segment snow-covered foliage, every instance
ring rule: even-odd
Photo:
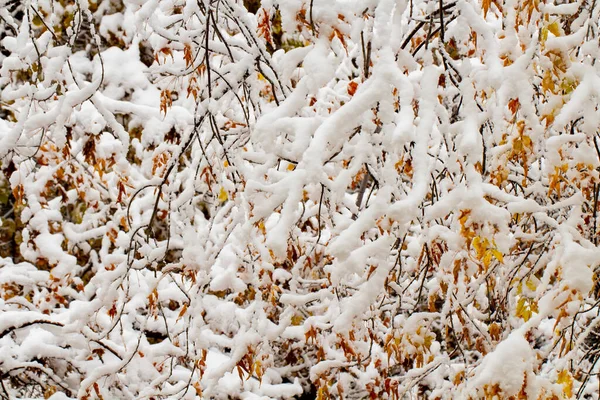
[[[598,399],[600,347],[598,217],[600,185],[600,44],[600,2],[549,0],[4,0],[0,2],[0,215],[0,398],[159,399],[425,398],[436,399]]]

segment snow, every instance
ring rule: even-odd
[[[50,398],[196,398],[201,388],[204,398],[293,399],[310,387],[343,398],[480,398],[499,390],[497,398],[565,396],[581,386],[596,387],[598,368],[585,359],[598,314],[596,275],[600,260],[597,243],[598,147],[600,80],[594,10],[573,4],[541,3],[528,10],[515,0],[504,1],[502,10],[493,2],[263,0],[256,15],[239,2],[156,1],[84,2],[81,6],[94,20],[86,40],[100,43],[90,51],[71,48],[81,11],[76,4],[43,0],[33,4],[51,29],[42,28],[35,13],[20,21],[17,14],[1,9],[0,212],[0,358],[9,397],[32,396],[39,385],[66,391]],[[30,381],[33,365],[39,382]],[[445,7],[442,30],[439,6]]]
[[[148,87],[149,83],[145,73],[146,68],[139,60],[139,52],[136,46],[132,46],[127,50],[122,50],[116,47],[112,47],[102,52],[102,60],[104,71],[104,80],[107,84],[107,87],[103,95],[116,99],[120,99],[128,91],[139,88],[143,90]],[[99,77],[101,73],[102,64],[96,63],[94,75]]]
[[[475,396],[475,388],[480,388],[486,385],[491,385],[498,384],[502,391],[502,395],[508,397],[518,395],[523,387],[529,398],[536,398],[538,394],[538,389],[528,376],[533,373],[536,357],[526,339],[518,332],[514,332],[496,346],[495,350],[484,357],[483,362],[475,369],[475,377],[468,380],[467,387],[467,392]]]

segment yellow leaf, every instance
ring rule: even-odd
[[[488,251],[490,250],[486,251],[484,256],[483,259],[483,263],[486,270],[487,270],[490,264],[491,264],[492,254],[493,256],[492,251]]]
[[[477,237],[473,238],[472,243],[473,248],[477,250],[481,247],[481,238],[479,236],[475,236]]]
[[[477,258],[480,259],[482,258],[484,251],[484,244],[483,244],[480,236],[476,236],[472,241],[472,246],[475,250],[477,254]]]
[[[228,200],[228,194],[226,190],[222,187],[221,188],[219,192],[218,199],[220,202],[224,202]]]
[[[549,113],[551,114],[546,114],[542,116],[541,120],[546,120],[546,126],[547,128],[553,123],[555,118],[554,113]]]
[[[562,385],[563,387],[563,391],[564,395],[568,398],[572,398],[573,396],[573,378],[570,373],[566,370],[562,370],[558,375],[557,383]]]
[[[541,40],[540,40],[542,43],[546,42],[547,38],[548,38],[548,34],[549,30],[547,27],[543,27],[541,30]]]
[[[254,371],[257,377],[258,377],[259,383],[262,383],[263,370],[261,362],[258,359],[254,364]]]
[[[464,227],[468,219],[469,215],[471,212],[471,210],[462,210],[459,219],[459,221],[462,227]]]
[[[519,299],[516,310],[516,316],[521,318],[526,322],[531,318],[532,314],[532,312],[527,302],[526,298],[523,297]]]
[[[260,231],[261,231],[263,235],[266,235],[266,228],[263,220],[260,220],[256,226],[257,226]]]
[[[570,94],[577,87],[578,83],[576,80],[566,77],[561,81],[560,88],[563,90],[564,94]]]
[[[547,30],[553,34],[554,36],[558,37],[561,35],[559,25],[555,20],[553,23],[549,24]]]
[[[424,347],[429,350],[433,341],[434,337],[429,335],[426,335],[424,338],[423,347]]]
[[[532,312],[539,313],[539,309],[538,306],[537,301],[533,300],[531,300],[529,304],[530,309]]]
[[[526,281],[526,285],[531,291],[535,291],[536,290],[536,286],[532,279],[530,278]]]
[[[397,162],[396,162],[394,166],[398,173],[400,173],[402,170],[403,165],[404,161],[402,159]],[[462,221],[461,222],[462,224]]]
[[[555,93],[555,86],[554,81],[552,75],[550,71],[547,71],[544,75],[543,79],[542,80],[541,86],[544,93],[550,92]]]
[[[515,153],[521,153],[521,152],[523,149],[523,142],[521,137],[517,138],[513,141],[513,149]]]
[[[487,251],[490,246],[489,240],[486,238],[481,238],[480,236],[476,236],[472,241],[472,245],[475,250],[477,254],[477,258],[480,260],[487,258]],[[489,264],[489,259],[488,261],[488,266]],[[491,258],[491,254],[489,257]],[[484,262],[485,264],[485,259]]]
[[[492,249],[491,252],[498,262],[503,263],[503,257],[502,253],[498,250],[496,249]]]
[[[323,386],[319,388],[317,394],[317,400],[325,400],[330,398],[329,393],[326,386]]]
[[[296,326],[301,325],[303,321],[303,317],[300,315],[294,315],[291,319],[291,321],[292,325]]]

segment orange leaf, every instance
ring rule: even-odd
[[[178,317],[177,320],[178,320],[186,313],[188,306],[187,304],[184,304],[179,314],[178,313]]]
[[[484,18],[486,18],[488,12],[491,4],[491,0],[482,0],[482,9],[484,14]]]
[[[350,96],[354,96],[358,86],[358,83],[353,81],[352,81],[348,83],[347,91]]]
[[[517,99],[510,99],[508,103],[508,107],[510,111],[511,111],[513,115],[516,114],[517,111],[520,105],[519,100]]]

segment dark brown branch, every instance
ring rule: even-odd
[[[35,320],[33,321],[29,321],[17,326],[12,326],[6,329],[0,333],[0,339],[1,339],[8,334],[16,330],[21,329],[38,324],[43,324],[57,326],[61,327],[65,326],[61,323],[52,321],[44,320]]]

